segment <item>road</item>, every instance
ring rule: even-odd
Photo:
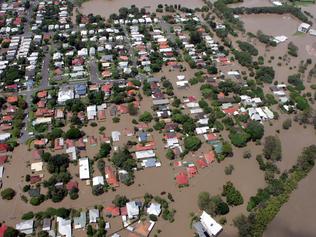
[[[40,88],[38,89],[42,90],[47,89],[49,85],[49,72],[50,54],[47,46],[45,46],[46,48],[45,52],[46,51],[42,66],[41,75],[42,79],[40,84]]]

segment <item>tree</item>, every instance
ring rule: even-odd
[[[110,153],[111,151],[111,145],[107,143],[102,143],[100,147],[99,156],[101,158],[107,157]]]
[[[223,144],[222,150],[222,154],[226,157],[232,156],[233,155],[233,151],[232,147],[230,143],[226,141],[224,141]]]
[[[119,168],[123,169],[129,172],[131,172],[134,170],[132,169],[136,167],[136,162],[135,160],[127,149],[123,149],[122,151],[121,149],[116,152],[114,152],[112,157],[111,160],[116,167]]]
[[[255,120],[251,120],[248,125],[246,129],[246,131],[249,135],[250,134],[252,141],[259,140],[263,137],[264,133],[264,126],[259,122]]]
[[[192,151],[196,151],[200,148],[202,143],[201,141],[198,137],[194,136],[187,136],[189,137],[185,137],[184,141],[184,145],[187,150]]]
[[[191,31],[190,34],[190,43],[193,44],[198,44],[202,42],[202,36],[200,32],[196,31]]]
[[[117,207],[124,207],[129,200],[126,196],[116,195],[114,200],[111,202]]]
[[[128,104],[128,113],[132,116],[137,115],[138,111],[134,104],[134,102],[133,104],[132,102]]]
[[[1,192],[1,196],[3,200],[9,200],[13,199],[16,194],[15,190],[14,190],[11,188],[7,188],[5,189]]]
[[[68,139],[77,139],[81,137],[82,137],[82,133],[81,132],[78,128],[72,127],[66,132],[65,137]]]
[[[250,135],[247,133],[243,131],[232,131],[232,129],[229,135],[230,140],[231,139],[232,144],[236,146],[237,147],[242,147],[246,146],[246,145],[250,138]]]
[[[150,123],[152,121],[153,117],[151,113],[146,111],[141,115],[140,115],[139,119],[141,122]]]
[[[279,138],[275,136],[269,136],[265,138],[263,152],[266,159],[270,159],[273,161],[280,161],[282,158],[282,151],[281,142]]]
[[[11,227],[7,227],[7,228],[4,234],[4,237],[17,237],[19,235],[19,231]]]
[[[34,217],[34,213],[31,211],[29,212],[28,212],[22,215],[21,219],[24,220],[29,220],[33,218]]]
[[[175,154],[172,149],[168,149],[166,153],[166,157],[170,160],[173,160],[175,158]]]
[[[272,80],[273,82],[275,76],[275,72],[273,68],[271,67],[265,66],[261,66],[256,70],[256,74],[255,78],[260,81],[267,83],[272,83]]]
[[[223,196],[227,197],[226,198],[227,204],[233,206],[237,206],[243,204],[243,198],[240,192],[234,187],[233,183],[229,182],[227,182],[223,187],[222,197]]]
[[[287,119],[283,121],[282,125],[283,129],[287,129],[286,130],[290,128],[292,125],[292,120],[289,118],[287,118]]]

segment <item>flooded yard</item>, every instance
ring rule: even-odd
[[[138,0],[92,0],[86,2],[82,4],[81,8],[79,9],[81,13],[88,15],[88,14],[92,13],[96,15],[100,15],[107,18],[112,14],[118,12],[121,7],[130,7],[131,5],[135,5],[140,8],[145,7],[150,11],[155,12],[156,8],[158,4],[179,4],[186,7],[191,8],[201,7],[204,4],[202,0],[160,0],[162,1],[148,0],[144,1]]]

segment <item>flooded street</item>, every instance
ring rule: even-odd
[[[202,7],[200,6],[204,5],[202,0],[163,0],[159,1],[151,0],[147,0],[143,1],[139,0],[92,0],[83,3],[79,10],[83,14],[89,15],[88,14],[92,13],[96,15],[100,15],[107,18],[114,13],[118,13],[119,9],[123,7],[130,7],[131,5],[135,5],[140,8],[146,7],[148,11],[155,12],[156,8],[158,4],[179,4],[186,7],[191,8]]]

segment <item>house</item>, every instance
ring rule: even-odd
[[[4,237],[4,235],[7,229],[7,226],[4,224],[3,223],[0,227],[0,237]]]
[[[121,140],[120,139],[121,133],[118,131],[112,131],[111,135],[112,137],[113,142],[117,142]]]
[[[94,120],[97,114],[97,109],[96,105],[90,105],[92,106],[87,106],[87,114],[88,120]]]
[[[66,184],[66,188],[69,192],[70,191],[74,189],[78,189],[78,182],[72,180],[70,181]]]
[[[72,88],[70,88],[64,87],[66,88],[61,88],[58,93],[58,96],[57,101],[59,104],[63,104],[68,100],[74,99],[74,92]]]
[[[37,163],[32,163],[31,166],[31,170],[35,172],[39,172],[42,171],[43,167],[43,162],[35,162]]]
[[[200,221],[206,232],[209,236],[217,236],[222,230],[223,229],[221,225],[216,222],[211,216],[204,211],[200,217]]]
[[[58,232],[62,235],[66,237],[72,237],[72,233],[71,220],[67,220],[60,217],[57,217],[58,228]]]
[[[156,156],[154,151],[152,150],[146,150],[144,151],[139,151],[135,152],[135,155],[137,160],[141,159],[145,159],[152,158]]]
[[[149,236],[149,235],[153,228],[155,224],[155,222],[151,221],[138,221],[136,225],[135,226],[134,232],[137,234],[133,236],[141,236],[145,237]]]
[[[9,145],[2,143],[0,143],[0,153],[4,153],[8,151],[9,149]]]
[[[89,209],[89,223],[96,223],[100,216],[99,210],[97,209]]]
[[[80,158],[79,161],[79,176],[81,180],[88,179],[90,178],[89,161],[88,157],[84,157],[86,158]]]
[[[104,182],[104,177],[102,176],[96,176],[94,177],[93,178],[93,186],[102,185],[106,184]]]
[[[86,222],[86,213],[87,212],[83,211],[81,212],[79,217],[74,217],[73,219],[74,229],[80,229],[85,228],[87,220]]]
[[[152,215],[159,216],[161,212],[161,204],[157,203],[151,203],[149,207],[147,209],[147,213],[148,215]]]
[[[126,204],[127,212],[129,220],[130,219],[137,218],[139,215],[139,208],[137,204],[136,205],[136,201],[131,201],[127,203]]]
[[[187,171],[188,177],[191,178],[195,176],[198,172],[197,168],[194,164],[190,164],[186,169]]]
[[[113,187],[118,187],[119,185],[119,183],[114,172],[110,166],[106,166],[105,169],[105,176],[107,183]]]
[[[32,220],[25,220],[27,221],[23,221],[17,224],[16,225],[16,229],[22,233],[27,234],[25,235],[29,235],[33,233],[34,221]]]
[[[298,27],[298,32],[306,33],[310,30],[311,26],[310,24],[305,23],[301,23]]]
[[[75,87],[75,91],[76,95],[81,96],[82,96],[86,95],[87,89],[86,85],[84,84],[76,84]]]
[[[69,154],[70,159],[74,161],[75,160],[77,160],[77,150],[75,146],[70,146],[72,147],[68,147],[66,150],[66,153]]]
[[[105,212],[106,216],[110,216],[115,217],[120,215],[120,211],[119,207],[116,207],[112,205],[110,206],[109,206],[105,208]]]
[[[214,151],[212,150],[213,151],[209,151],[209,152],[204,154],[204,158],[208,165],[209,164],[210,164],[214,162],[216,157]]]
[[[4,171],[4,167],[2,164],[0,167],[0,179],[4,178],[3,177]]]
[[[186,185],[190,184],[189,183],[188,176],[185,172],[181,171],[181,173],[180,171],[176,177],[176,180],[177,184],[181,186]]]
[[[0,142],[3,142],[7,140],[11,137],[11,134],[9,133],[4,133],[0,134]]]
[[[43,219],[42,230],[45,231],[50,231],[51,229],[51,219],[49,218],[45,218]]]

